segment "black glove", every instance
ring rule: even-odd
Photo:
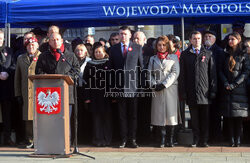
[[[211,92],[210,95],[210,99],[215,99],[216,95],[215,93]]]
[[[23,100],[22,96],[17,96],[16,99],[18,103],[19,106],[22,106],[23,104]]]
[[[155,90],[156,91],[160,91],[164,89],[165,88],[167,88],[162,84],[157,84]]]

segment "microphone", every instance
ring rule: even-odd
[[[56,49],[56,50],[61,56],[65,56],[64,55],[60,49]]]
[[[64,55],[60,49],[56,49],[56,50],[60,55],[61,60],[64,61],[65,61],[65,59]]]

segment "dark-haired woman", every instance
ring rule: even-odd
[[[96,44],[93,49],[93,59],[87,63],[84,73],[84,78],[87,83],[84,94],[85,98],[85,103],[89,105],[89,109],[92,114],[93,124],[93,144],[97,146],[97,147],[110,145],[112,137],[111,119],[111,111],[109,99],[105,95],[105,91],[108,81],[105,79],[108,68],[109,57],[104,48],[101,44]]]
[[[180,53],[181,44],[179,39],[175,36],[171,34],[169,35],[167,35],[167,36],[169,40],[170,50],[171,54],[173,54],[177,55],[178,59],[180,59],[181,51]]]
[[[243,117],[248,117],[248,106],[247,85],[247,81],[249,73],[248,67],[249,65],[249,57],[243,52],[241,38],[240,34],[236,32],[232,32],[234,33],[229,34],[229,39],[225,51],[225,56],[221,60],[219,71],[219,76],[224,87],[222,91],[221,98],[221,107],[223,116],[228,119],[228,126],[230,137],[230,146],[239,147],[241,142],[240,139],[242,128],[242,123]]]

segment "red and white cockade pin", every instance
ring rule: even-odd
[[[8,55],[5,51],[4,54],[6,57]]]
[[[63,62],[66,60],[63,58],[62,61]]]
[[[36,57],[34,57],[33,60],[35,62],[39,59]]]
[[[202,56],[202,62],[204,62],[206,57],[204,56]]]
[[[130,51],[131,53],[132,49],[131,46],[130,48],[129,46],[128,51]]]

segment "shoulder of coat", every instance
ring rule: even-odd
[[[157,55],[154,55],[150,57],[150,60],[153,60],[157,58]]]
[[[170,54],[169,57],[174,60],[178,60],[178,56],[175,54]]]
[[[27,56],[27,53],[24,53],[20,55],[17,57],[17,59],[24,58]]]

